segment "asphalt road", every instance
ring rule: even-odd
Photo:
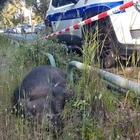
[[[36,34],[32,34],[34,33],[30,34],[15,34],[9,33],[11,34],[7,33],[4,33],[5,35],[15,39],[18,40],[26,40],[28,42],[32,42],[37,40],[43,36],[44,35]]]

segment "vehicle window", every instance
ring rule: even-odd
[[[54,7],[58,7],[66,5],[72,3],[70,0],[53,0],[52,3],[52,4]]]

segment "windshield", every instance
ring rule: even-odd
[[[65,6],[64,5],[72,3],[71,0],[52,0],[52,5],[55,7]]]

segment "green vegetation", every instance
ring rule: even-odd
[[[139,100],[135,98],[132,92],[128,91],[124,94],[118,93],[112,90],[108,90],[106,84],[102,81],[100,76],[96,72],[90,71],[87,69],[84,71],[74,69],[74,76],[80,78],[80,81],[76,82],[74,86],[75,91],[75,95],[66,105],[64,110],[62,114],[62,118],[64,125],[64,127],[60,134],[60,131],[55,131],[50,122],[43,122],[41,125],[37,122],[32,122],[22,118],[23,117],[16,117],[11,111],[11,100],[13,91],[16,86],[21,82],[24,77],[30,70],[38,65],[50,65],[48,58],[40,53],[39,50],[43,50],[52,54],[55,58],[57,67],[61,68],[62,70],[66,71],[67,64],[72,60],[76,60],[82,62],[86,65],[89,64],[93,66],[98,66],[98,64],[95,64],[94,59],[96,49],[95,43],[85,44],[83,51],[85,56],[81,57],[75,54],[67,54],[65,50],[61,46],[63,45],[56,43],[55,39],[44,42],[36,43],[28,45],[31,46],[26,48],[27,44],[23,41],[21,46],[17,47],[10,43],[7,38],[1,35],[0,38],[0,133],[0,139],[3,140],[17,140],[21,139],[28,140],[53,140],[54,134],[55,132],[55,139],[60,140],[133,140],[140,140],[140,111]]]
[[[32,25],[36,25],[34,24],[44,21],[46,14],[46,12],[48,8],[49,1],[43,0],[42,0],[40,5],[38,8],[36,1],[32,0],[27,0],[25,6],[21,0],[19,3],[19,0],[14,0],[10,1],[4,1],[6,2],[0,1],[1,5],[0,3],[0,28],[4,28],[17,26],[18,24],[29,23],[29,16],[26,15],[25,17],[24,12],[25,12],[24,9],[25,9],[31,12],[31,6],[32,8]]]
[[[26,0],[26,4],[29,6],[34,6],[34,11],[36,15],[36,16],[41,17],[42,20],[44,20],[46,15],[46,12],[48,9],[50,1],[48,0],[40,0],[40,5],[38,6],[37,2],[34,0]]]

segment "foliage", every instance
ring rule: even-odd
[[[46,11],[48,10],[49,2],[51,1],[47,0],[40,0],[40,4],[38,6],[38,2],[37,4],[36,0],[26,0],[27,5],[29,6],[33,6],[34,7],[34,11],[38,17],[39,15],[43,21],[44,20],[46,15]]]
[[[60,140],[64,139],[65,140],[116,140],[140,140],[140,105],[139,107],[140,101],[134,95],[131,91],[124,92],[124,94],[121,94],[113,90],[108,90],[107,86],[103,81],[101,76],[94,71],[86,69],[88,64],[94,66],[93,56],[95,49],[95,42],[89,44],[89,46],[85,43],[83,50],[84,56],[80,57],[73,53],[67,54],[67,52],[63,49],[62,44],[58,44],[57,40],[54,38],[43,42],[39,42],[28,45],[25,41],[19,47],[15,46],[8,41],[7,38],[1,35],[0,38],[0,72],[1,70],[0,77],[0,92],[1,90],[0,99],[0,139],[21,139],[26,139],[30,140],[35,139],[46,139],[51,140],[55,139]],[[43,122],[40,124],[37,122],[33,122],[23,118],[14,116],[11,112],[11,100],[13,89],[21,82],[23,78],[30,70],[38,65],[50,65],[49,59],[44,55],[40,54],[40,49],[53,55],[56,61],[56,65],[60,68],[65,71],[68,63],[72,60],[76,60],[85,63],[85,71],[82,71],[74,69],[74,76],[76,76],[80,79],[74,84],[75,96],[69,101],[68,101],[62,114],[62,120],[64,124],[64,127],[61,133],[56,132],[53,131],[52,126],[50,122]],[[56,137],[54,139],[54,132]]]
[[[4,6],[7,1],[8,0],[0,0],[0,12],[2,10]]]
[[[26,9],[30,10],[32,6],[33,13],[32,16],[32,24],[35,25],[36,23],[44,21],[49,2],[44,0],[45,1],[41,1],[41,3],[39,7],[38,6],[35,0],[27,0],[27,4],[24,5],[24,4],[23,1],[15,0],[8,0],[8,1],[4,7],[4,4],[2,0],[1,2],[3,7],[1,8],[3,8],[1,14],[0,13],[1,20],[3,27],[3,28],[16,26],[18,24],[23,24],[24,21],[29,22],[29,17],[24,17],[24,13],[23,12],[22,7],[25,6]],[[15,16],[18,15],[18,17]]]
[[[2,11],[2,22],[4,27],[12,27],[18,24],[19,23],[21,23],[24,19],[23,15],[21,13],[18,19],[15,19],[15,13],[18,13],[20,10],[21,5],[18,3],[17,2],[16,6],[12,3],[13,4],[9,3],[4,7],[4,9]]]

